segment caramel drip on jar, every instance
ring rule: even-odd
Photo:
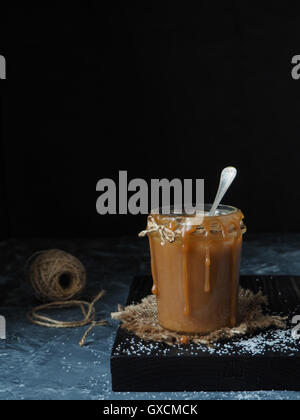
[[[233,226],[235,230],[237,236],[232,238],[233,242],[231,246],[231,265],[232,287],[231,305],[230,312],[230,322],[231,326],[236,326],[236,316],[237,294],[237,259],[236,250],[237,242],[241,241],[242,235],[240,224],[240,220],[238,221],[231,221],[230,225],[219,221],[219,224],[224,241],[229,241],[232,233],[233,236],[235,232],[230,232],[230,226]],[[205,284],[204,291],[208,293],[211,289],[210,278],[210,268],[211,262],[209,252],[209,241],[205,248]],[[210,228],[205,223],[204,227],[207,238],[210,233]]]
[[[152,276],[153,280],[152,293],[153,294],[157,296],[158,294],[157,274],[156,264],[155,263],[156,259],[154,253],[154,247],[153,247],[151,238],[149,236],[149,241],[151,257],[151,268]]]
[[[188,255],[190,247],[189,240],[189,235],[196,231],[196,226],[194,225],[195,226],[190,226],[185,230],[183,232],[183,275],[184,285],[183,283],[184,289],[184,314],[188,316],[189,314],[190,316],[190,303],[189,299],[190,295],[189,290],[189,264]]]
[[[222,235],[225,241],[229,239],[229,233],[228,226],[223,224],[223,223],[220,222],[221,232],[222,230]]]
[[[236,303],[237,299],[236,286],[236,253],[234,247],[232,249],[232,290],[231,307],[231,311],[230,322],[232,327],[234,327],[236,324],[236,314],[235,316],[236,310]]]
[[[189,339],[188,337],[184,335],[185,336],[181,336],[179,341],[181,345],[182,344],[185,345],[189,343]]]
[[[236,247],[232,246],[232,279],[232,288],[231,309],[231,315],[230,322],[232,327],[236,326],[236,316],[237,294],[237,274],[238,276],[237,269],[237,262]],[[240,227],[240,223],[231,222],[234,227],[237,235],[236,238],[231,239],[237,244],[241,239],[242,235]]]
[[[154,248],[152,244],[151,238],[149,238],[150,249],[151,257],[151,269],[153,281],[152,292],[154,295],[158,296],[159,292],[157,277],[158,279],[157,270],[157,269],[155,261],[157,260],[154,253]],[[170,229],[173,231],[175,231],[177,227],[178,223],[174,220],[172,220],[169,225],[169,229]]]
[[[205,253],[204,268],[205,272],[204,281],[204,291],[208,294],[211,290],[210,277],[210,268],[211,264],[210,253],[210,244],[209,237],[211,228],[211,224],[209,223],[205,223],[205,221],[203,221],[203,225],[205,232],[205,237],[206,235],[205,241],[207,241],[207,245],[205,247]]]
[[[207,293],[209,293],[211,289],[210,280],[210,267],[211,263],[210,256],[210,252],[209,245],[207,245],[205,251],[205,284],[204,291]]]
[[[175,231],[177,229],[178,223],[174,220],[172,220],[169,224],[169,226],[168,226],[170,230]]]

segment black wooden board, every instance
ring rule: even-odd
[[[300,315],[300,277],[294,276],[241,276],[241,286],[250,289],[255,292],[262,290],[269,300],[268,312],[288,316],[288,329],[284,331],[269,330],[253,337],[244,337],[229,343],[218,344],[215,349],[210,350],[203,346],[197,346],[193,344],[169,346],[162,343],[147,342],[119,327],[111,356],[112,391],[141,391],[160,392],[175,391],[244,391],[267,390],[300,390],[300,341],[292,337],[292,318],[296,315]],[[130,290],[127,304],[138,302],[145,296],[151,293],[152,281],[151,277],[138,277],[133,280]]]

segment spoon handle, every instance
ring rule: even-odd
[[[231,167],[228,167],[224,168],[221,174],[219,186],[213,205],[209,213],[209,216],[214,216],[217,209],[222,199],[236,176],[237,172],[236,168],[229,166]]]

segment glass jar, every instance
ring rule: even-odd
[[[219,206],[215,216],[209,216],[210,205],[205,205],[203,215],[174,214],[164,215],[151,213],[148,218],[148,224],[147,233],[149,238],[153,281],[153,287],[152,291],[157,297],[158,318],[160,326],[181,333],[198,333],[205,334],[226,327],[232,327],[236,326],[242,237],[246,229],[242,221],[244,215],[237,208],[223,205]]]

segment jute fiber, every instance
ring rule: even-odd
[[[218,342],[230,340],[235,337],[242,336],[249,334],[258,333],[268,328],[285,329],[286,325],[284,317],[265,314],[263,309],[267,302],[267,298],[260,292],[256,294],[248,290],[240,289],[239,294],[239,309],[237,326],[234,328],[224,328],[213,332],[207,335],[187,334],[182,334],[165,329],[158,324],[156,297],[152,295],[147,296],[138,304],[131,305],[124,308],[118,306],[118,312],[112,313],[110,317],[121,321],[121,326],[146,341],[166,342],[169,345],[186,343],[191,342],[198,344],[211,345]]]
[[[81,327],[90,324],[79,343],[83,347],[88,334],[96,326],[102,326],[107,324],[106,320],[95,321],[96,314],[95,305],[105,293],[102,289],[90,303],[83,300],[73,299],[81,294],[86,285],[86,272],[82,263],[72,255],[62,250],[52,249],[53,250],[42,251],[34,254],[27,263],[28,277],[36,296],[39,300],[49,302],[36,307],[27,313],[28,320],[34,324],[46,327],[55,328],[70,328]],[[83,318],[75,321],[63,321],[52,318],[44,314],[45,310],[51,310],[72,307],[79,307],[82,313]]]

